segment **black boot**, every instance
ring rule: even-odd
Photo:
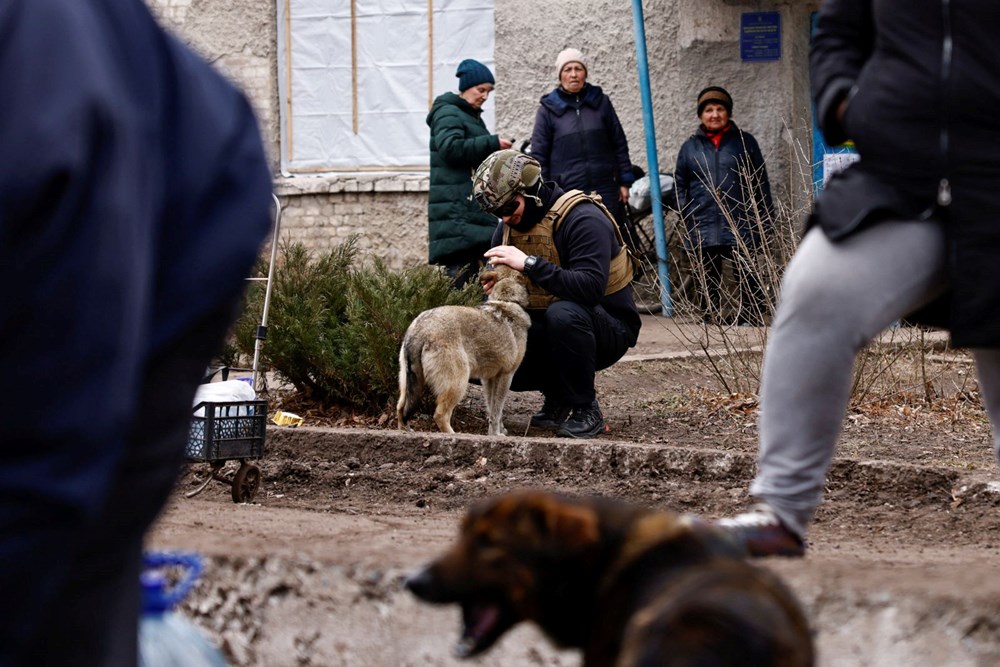
[[[560,404],[546,397],[541,410],[532,415],[530,423],[532,427],[547,428],[553,428],[561,426],[567,419],[571,411],[571,406]]]
[[[592,403],[586,405],[574,407],[568,418],[557,432],[556,436],[578,438],[589,438],[604,432],[605,423],[598,403],[595,399]]]

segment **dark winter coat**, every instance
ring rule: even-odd
[[[484,212],[471,198],[473,172],[486,157],[500,148],[498,136],[489,132],[481,118],[481,112],[458,95],[450,92],[441,95],[435,99],[426,120],[430,130],[430,184],[428,210],[429,226],[429,263],[440,263],[450,255],[472,251],[487,251],[498,218]]]
[[[758,246],[762,233],[768,233],[773,217],[771,192],[762,154],[755,137],[732,124],[724,134],[717,150],[702,127],[685,142],[679,151],[674,175],[675,191],[688,233],[686,241],[689,248],[738,245],[733,224],[745,244],[752,248]],[[725,207],[725,211],[719,205],[720,200]]]
[[[1000,2],[988,0],[828,0],[821,11],[811,51],[812,91],[824,136],[833,145],[849,138],[854,141],[862,160],[832,178],[818,198],[810,223],[819,225],[832,240],[840,239],[862,226],[890,218],[914,219],[932,216],[946,221],[950,292],[923,313],[923,320],[949,326],[956,346],[1000,346],[1000,283],[997,268],[1000,257],[1000,109]],[[836,121],[836,107],[844,97],[849,101],[842,125]]]
[[[587,83],[579,94],[573,95],[558,87],[541,98],[531,138],[531,155],[541,163],[543,179],[555,181],[564,190],[579,189],[585,192],[599,192],[606,206],[618,217],[619,213],[619,189],[621,185],[630,186],[634,181],[626,136],[610,100],[599,87]]]
[[[236,306],[270,223],[272,179],[253,112],[245,97],[175,38],[163,32],[142,0],[5,0],[0,3],[0,86],[5,98],[0,125],[0,144],[7,159],[0,168],[0,274],[5,290],[0,316],[0,363],[8,388],[3,405],[10,415],[0,426],[0,664],[37,664],[44,654],[30,654],[55,620],[77,619],[80,611],[63,606],[71,595],[99,615],[129,597],[116,588],[119,571],[138,566],[138,552],[131,552],[136,524],[162,503],[155,484],[129,498],[129,507],[112,506],[134,482],[173,477],[174,456],[164,454],[164,442],[180,458],[188,426],[169,419],[171,412],[144,413],[146,383],[153,374],[169,378],[163,402],[173,406],[171,392],[195,379],[205,369],[184,369],[202,353],[188,343],[214,312]],[[106,664],[118,662],[95,650],[108,647],[107,636],[79,636],[80,627],[65,627],[64,639],[80,649],[79,661]],[[109,519],[121,528],[98,555],[89,550],[91,533]],[[129,609],[116,607],[118,618],[83,626],[86,631],[128,627]],[[160,374],[153,369],[180,357],[182,363]]]

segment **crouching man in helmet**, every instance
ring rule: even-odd
[[[636,342],[641,323],[631,290],[632,263],[611,216],[598,198],[576,191],[563,192],[554,182],[542,182],[539,162],[513,148],[492,153],[477,169],[473,178],[473,197],[483,209],[501,219],[485,258],[494,265],[507,265],[529,278],[530,320],[526,355],[511,384],[514,391],[540,390],[544,397],[543,407],[531,417],[531,426],[557,429],[557,436],[587,438],[604,432],[604,420],[595,394],[595,373],[616,363]],[[493,284],[483,283],[488,294]]]

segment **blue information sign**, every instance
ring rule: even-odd
[[[827,144],[819,128],[819,124],[816,118],[815,106],[811,104],[812,108],[813,178],[814,192],[818,193],[833,174],[841,170],[859,158],[853,143],[849,142],[839,146],[832,147]],[[811,33],[815,30],[818,12],[812,12],[811,17]]]
[[[740,46],[741,60],[745,62],[775,61],[781,59],[781,26],[780,13],[775,11],[764,12],[746,12],[741,15]]]

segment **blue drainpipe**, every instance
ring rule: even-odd
[[[668,259],[664,227],[663,209],[661,199],[661,189],[653,119],[643,12],[641,0],[632,0],[637,62],[641,89],[648,169],[650,180],[650,192],[652,207],[654,236],[658,259],[658,277],[661,288],[660,297],[663,317],[672,317],[673,311],[670,289]]]

